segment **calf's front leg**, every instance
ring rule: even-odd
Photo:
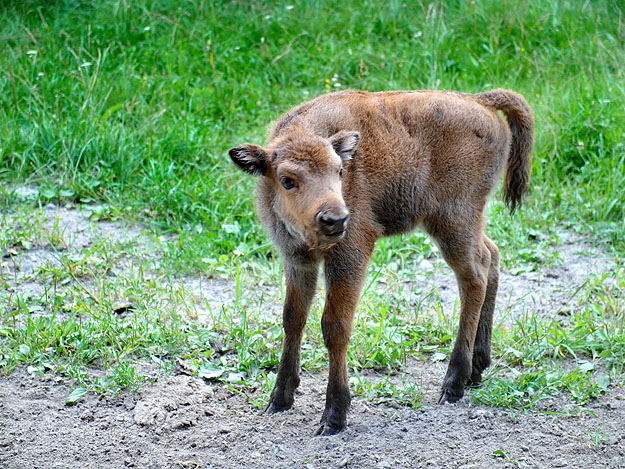
[[[325,270],[327,295],[321,323],[324,341],[329,353],[329,375],[326,396],[325,408],[316,435],[333,435],[343,430],[347,424],[347,414],[351,401],[351,396],[348,381],[346,356],[353,323],[354,313],[358,302],[367,265],[373,246],[372,242],[364,248],[338,249],[326,260]]]
[[[286,410],[292,407],[294,400],[294,393],[300,382],[300,351],[303,332],[311,306],[316,288],[318,275],[318,264],[293,265],[286,260],[284,264],[287,290],[285,303],[283,309],[283,323],[284,333],[283,348],[275,386],[271,394],[269,403],[266,409],[267,414]]]

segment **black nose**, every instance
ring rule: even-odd
[[[323,211],[318,213],[317,218],[320,230],[324,234],[330,236],[342,234],[345,230],[349,217],[349,213],[342,212],[338,214]]]

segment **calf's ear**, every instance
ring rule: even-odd
[[[267,154],[263,148],[259,146],[251,144],[243,144],[243,145],[236,147],[230,149],[228,153],[234,164],[240,169],[255,176],[263,175],[267,171],[268,165],[267,161],[268,159]]]
[[[335,151],[341,158],[344,161],[351,159],[357,148],[360,138],[360,133],[356,131],[348,131],[344,130],[338,132],[329,138],[329,140]]]

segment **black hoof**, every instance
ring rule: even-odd
[[[482,375],[481,373],[474,370],[470,378],[466,383],[466,387],[471,388],[476,388],[480,386],[481,386],[482,380]]]
[[[474,354],[472,364],[472,371],[471,376],[468,381],[467,386],[471,387],[475,387],[481,384],[482,380],[482,375],[483,371],[487,369],[491,365],[490,350],[490,346],[485,350],[481,350],[477,348]]]
[[[292,407],[290,406],[280,406],[275,403],[276,402],[270,401],[266,408],[265,409],[264,413],[267,414],[272,414],[288,410]]]
[[[440,397],[438,402],[439,404],[450,403],[455,403],[463,397],[464,393],[464,386],[460,387],[456,385],[450,383],[443,386]]]
[[[334,407],[328,407],[324,412],[320,421],[320,425],[315,433],[315,436],[329,436],[334,435],[344,430],[347,426],[346,410],[340,410]]]
[[[336,427],[323,423],[322,422],[314,434],[314,436],[330,436],[335,435],[339,433],[345,429],[347,427]]]
[[[442,405],[443,404],[448,403],[453,404],[455,403],[463,397],[443,392],[439,398],[438,403]]]

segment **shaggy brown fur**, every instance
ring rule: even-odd
[[[483,233],[483,218],[486,202],[505,168],[504,197],[512,212],[519,205],[528,187],[533,143],[533,117],[524,97],[510,91],[499,90],[473,95],[451,92],[428,91],[371,93],[351,91],[325,95],[294,108],[275,123],[266,149],[249,143],[229,150],[233,162],[243,170],[259,176],[257,200],[259,216],[282,253],[288,291],[283,311],[285,338],[277,379],[267,411],[273,412],[291,408],[299,381],[300,342],[318,281],[318,265],[325,263],[326,301],[322,319],[323,338],[329,352],[330,369],[325,408],[318,433],[332,434],[344,429],[350,401],[346,357],[354,313],[375,241],[380,237],[407,232],[420,225],[438,244],[444,257],[457,276],[461,302],[459,331],[442,388],[440,402],[454,402],[463,396],[465,385],[479,383],[484,369],[489,366],[493,317],[499,274],[499,252],[495,244]],[[497,114],[499,109],[506,115],[507,123]]]

